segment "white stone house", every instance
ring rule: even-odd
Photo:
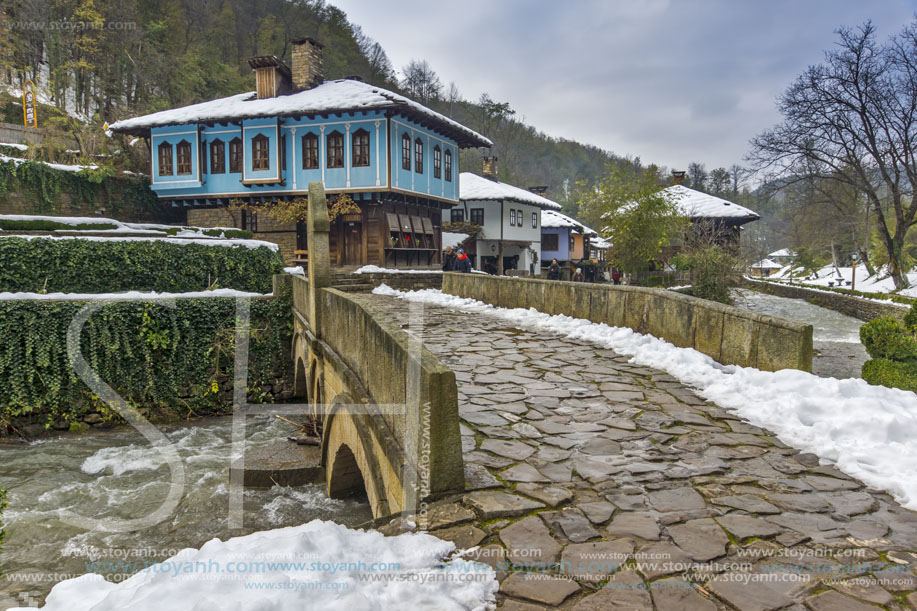
[[[475,269],[485,271],[489,263],[496,267],[496,274],[502,274],[505,269],[516,269],[531,275],[537,274],[540,268],[541,236],[541,214],[543,210],[560,210],[560,204],[537,194],[491,178],[464,172],[460,176],[460,204],[453,208],[451,221],[456,222],[469,222],[481,227],[473,247],[468,248]]]

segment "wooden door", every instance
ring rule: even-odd
[[[355,221],[348,221],[344,223],[344,265],[363,265],[363,256],[362,223]]]

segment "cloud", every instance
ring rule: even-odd
[[[835,43],[835,28],[873,19],[883,37],[894,33],[915,15],[915,0],[892,0],[878,4],[843,0],[740,2],[725,0],[572,0],[464,0],[452,4],[421,1],[331,0],[387,50],[397,70],[413,58],[427,59],[445,83],[455,81],[464,97],[475,100],[483,91],[500,101],[506,101],[527,121],[552,136],[570,138],[672,167],[685,167],[689,161],[704,161],[709,168],[742,162],[750,138],[779,120],[773,100],[793,79]]]

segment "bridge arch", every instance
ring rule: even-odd
[[[364,404],[357,403],[350,394],[346,392],[338,395],[332,400],[325,418],[322,445],[322,460],[325,468],[327,495],[332,498],[343,498],[365,492],[374,516],[384,516],[404,509],[400,486],[392,484],[393,465],[384,465],[380,460],[378,443],[363,420],[374,417],[363,412]]]

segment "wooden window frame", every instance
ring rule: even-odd
[[[252,155],[251,166],[252,172],[265,171],[270,171],[270,140],[266,135],[259,133],[254,136],[251,141],[252,149]]]
[[[220,139],[216,139],[210,143],[210,174],[222,174],[226,172],[226,144]]]
[[[559,251],[559,234],[555,233],[550,233],[548,234],[543,234],[541,247],[542,251]]]
[[[344,168],[344,135],[339,131],[335,130],[326,136],[326,168],[333,169]]]
[[[532,228],[537,228],[538,226],[538,212],[532,212],[531,214],[532,224]]]
[[[244,147],[242,139],[238,137],[231,139],[228,145],[228,165],[229,173],[242,173],[244,162]]]
[[[406,132],[402,136],[402,169],[409,171],[411,170],[411,138]]]
[[[441,179],[442,175],[442,151],[439,145],[435,145],[433,151],[433,176],[437,179]]]
[[[414,142],[414,162],[415,172],[419,174],[423,174],[424,168],[423,158],[424,154],[424,144],[421,138],[417,137]]]
[[[464,209],[460,208],[453,208],[451,211],[451,222],[464,222]]]
[[[310,132],[304,135],[301,140],[302,152],[302,169],[307,170],[316,169],[320,169],[320,155],[319,136],[315,133]]]
[[[468,212],[470,212],[469,217],[471,223],[476,225],[483,226],[484,224],[484,208],[473,208]],[[479,218],[480,222],[476,222],[475,217]]]
[[[184,176],[192,174],[193,158],[192,147],[190,142],[183,139],[176,144],[176,175],[180,175]]]
[[[453,162],[452,155],[452,151],[447,149],[444,156],[444,162],[445,180],[451,183],[453,179],[452,172]]]
[[[166,142],[162,142],[158,147],[158,166],[160,176],[174,176],[174,161],[173,144]]]
[[[352,135],[352,144],[351,148],[352,156],[352,167],[366,167],[370,166],[370,135],[368,131],[362,128],[355,131]]]
[[[516,224],[516,210],[514,209],[510,209],[510,213],[509,222],[510,226],[515,226]]]

